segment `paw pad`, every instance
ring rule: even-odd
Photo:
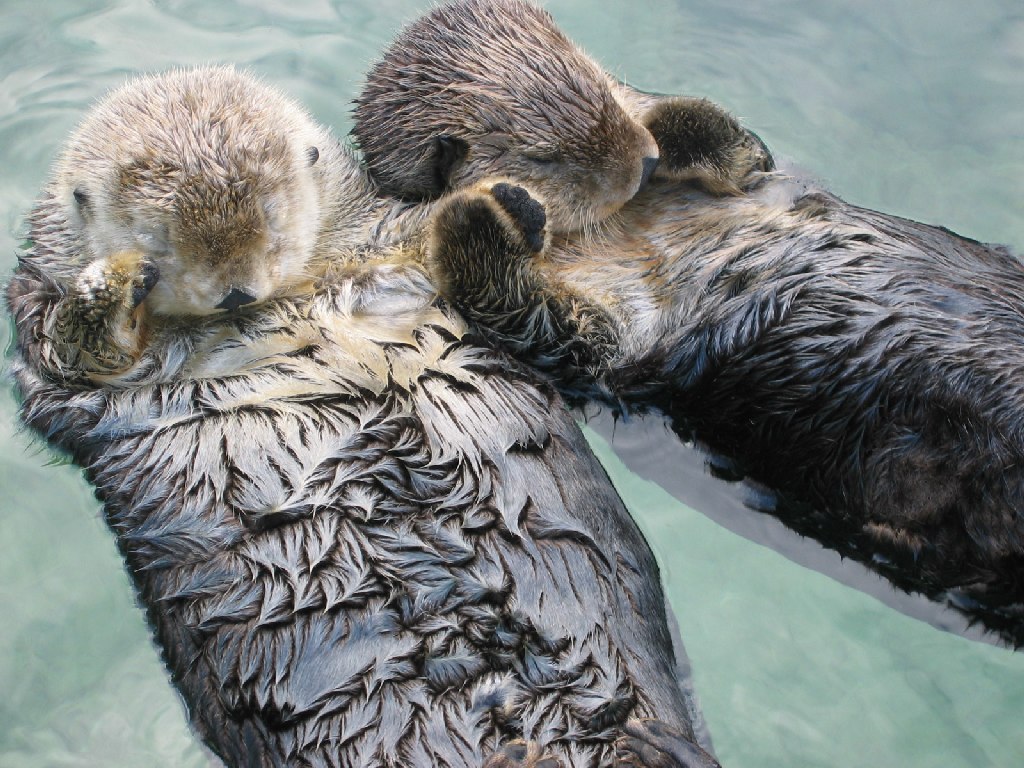
[[[492,187],[491,194],[494,198],[517,223],[529,247],[535,252],[542,250],[544,242],[544,228],[546,224],[546,214],[542,204],[530,197],[529,193],[524,188],[505,183],[498,183]]]
[[[143,261],[140,267],[140,272],[133,285],[132,294],[132,308],[137,308],[151,291],[159,279],[160,275],[158,267],[150,261]]]

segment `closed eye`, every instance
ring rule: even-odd
[[[538,164],[552,164],[561,161],[561,154],[556,147],[545,145],[537,145],[524,151],[524,156],[529,160]]]
[[[151,232],[142,232],[137,235],[137,240],[142,250],[152,255],[160,255],[168,253],[170,248],[166,237],[160,234]]]

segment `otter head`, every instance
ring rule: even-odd
[[[300,108],[269,87],[229,68],[198,68],[139,79],[112,93],[92,111],[72,137],[58,167],[56,192],[67,209],[69,225],[78,232],[82,263],[120,251],[139,250],[161,275],[145,302],[149,312],[156,315],[207,315],[264,300],[306,280],[307,264],[313,255],[319,229],[319,185],[314,168],[323,132]]]
[[[552,231],[573,231],[613,214],[636,193],[657,164],[658,146],[649,131],[625,112],[613,95],[607,75],[556,28],[549,14],[523,0],[463,0],[437,9],[407,27],[368,76],[366,87],[356,102],[354,136],[377,183],[386,193],[411,199],[425,199],[493,176],[523,184],[544,201]]]

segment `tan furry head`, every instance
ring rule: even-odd
[[[327,135],[297,104],[251,77],[226,67],[173,71],[136,80],[111,93],[93,109],[71,138],[57,168],[52,193],[66,209],[68,221],[80,236],[80,247],[67,250],[73,271],[116,251],[139,250],[157,267],[160,277],[147,300],[147,310],[158,315],[202,315],[217,312],[230,295],[238,303],[263,300],[302,277],[315,248],[320,221],[319,186],[313,166]]]
[[[554,232],[580,229],[615,212],[634,195],[655,166],[659,150],[650,132],[626,113],[613,92],[607,75],[559,30],[547,12],[523,0],[464,0],[438,8],[406,28],[370,73],[355,109],[355,136],[372,173],[385,192],[418,200],[492,176],[511,177],[525,184],[545,202],[550,225]]]
[[[357,158],[292,100],[250,75],[225,67],[201,67],[136,78],[103,98],[73,132],[30,219],[32,248],[21,260],[52,289],[54,303],[45,314],[39,356],[60,381],[103,380],[125,373],[137,360],[144,344],[165,326],[188,324],[294,293],[308,292],[330,260],[361,259],[371,247],[389,247],[416,233],[428,206],[410,206],[381,198]]]

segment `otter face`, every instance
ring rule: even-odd
[[[150,312],[159,315],[206,315],[265,300],[304,279],[315,246],[317,230],[317,199],[312,181],[242,168],[236,163],[185,169],[162,160],[146,160],[119,166],[113,188],[101,194],[84,193],[85,185],[78,185],[77,205],[91,252],[98,254],[134,249],[142,252],[162,276],[145,301]]]
[[[299,109],[270,89],[232,70],[216,68],[170,73],[137,81],[114,93],[93,112],[74,137],[62,163],[58,187],[69,210],[69,223],[78,230],[86,260],[121,251],[140,251],[161,275],[144,302],[148,313],[165,316],[207,315],[262,301],[308,280],[307,266],[315,251],[320,222],[315,142],[323,137]]]
[[[435,10],[407,28],[372,71],[356,106],[354,134],[373,175],[386,193],[419,200],[492,177],[508,178],[529,188],[545,201],[552,231],[574,231],[608,217],[633,197],[657,165],[658,147],[649,130],[628,115],[613,95],[607,75],[556,28],[549,14],[522,0],[465,0]]]
[[[510,179],[529,188],[544,201],[552,231],[565,232],[584,229],[614,214],[639,191],[657,165],[659,152],[655,140],[645,128],[631,119],[610,95],[598,92],[592,96],[586,112],[564,117],[565,123],[550,122],[539,95],[524,109],[513,115],[505,129],[466,139],[465,160],[452,168],[447,177],[449,187],[462,188],[488,178]]]

